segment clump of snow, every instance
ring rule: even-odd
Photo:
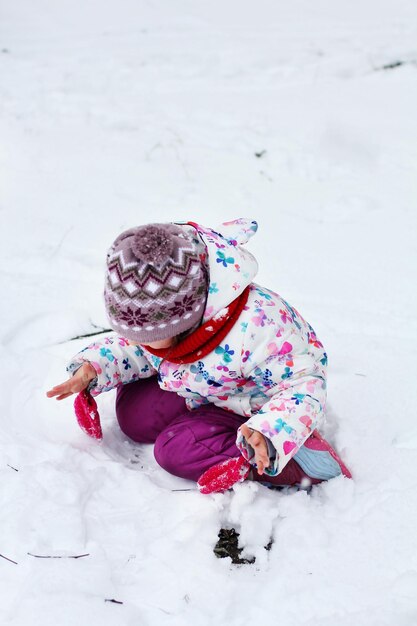
[[[221,309],[218,313],[214,315],[212,319],[216,321],[220,321],[222,320],[229,315],[229,309],[230,308],[226,307],[222,309]]]

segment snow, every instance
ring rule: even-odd
[[[45,0],[3,0],[0,29],[1,101],[0,129],[2,269],[0,436],[1,456],[1,554],[18,564],[0,558],[0,620],[3,625],[86,626],[95,621],[103,626],[244,624],[276,620],[288,626],[410,626],[417,623],[417,576],[416,275],[416,62],[416,9],[412,0],[382,1],[221,2],[97,0],[52,3]],[[45,397],[46,390],[66,379],[65,362],[92,339],[71,339],[107,328],[102,300],[105,254],[114,237],[124,229],[151,221],[194,220],[210,226],[241,216],[257,219],[260,231],[247,245],[261,264],[257,282],[280,293],[311,322],[329,354],[329,403],[327,432],[355,477],[352,481],[340,477],[307,492],[276,492],[248,482],[223,495],[201,496],[193,483],[172,477],[157,466],[150,447],[128,442],[115,424],[113,391],[97,398],[103,424],[104,442],[91,441],[77,426],[71,398],[59,403]],[[220,526],[236,527],[246,554],[256,556],[256,564],[237,566],[212,554]],[[85,556],[80,558],[42,559],[28,555]],[[272,534],[272,550],[264,550]]]
[[[222,309],[211,318],[217,322],[225,318],[229,313],[229,307],[226,307]]]

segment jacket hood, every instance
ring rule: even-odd
[[[206,263],[209,273],[208,295],[202,323],[206,322],[218,314],[235,299],[239,296],[252,281],[258,270],[258,264],[254,256],[242,246],[256,233],[258,226],[256,221],[244,218],[239,218],[221,224],[217,227],[211,228],[192,222],[174,222],[181,225],[190,224],[195,228],[206,247],[207,253]]]

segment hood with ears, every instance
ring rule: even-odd
[[[209,279],[208,296],[202,323],[204,323],[218,314],[231,302],[239,296],[252,281],[258,270],[258,263],[252,254],[242,246],[257,232],[258,225],[256,221],[244,218],[239,218],[221,224],[215,228],[209,228],[193,222],[174,222],[178,224],[191,224],[197,231],[200,238],[204,243],[207,249],[207,257],[206,262],[209,272]]]

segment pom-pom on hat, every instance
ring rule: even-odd
[[[188,225],[179,225],[172,223],[154,223],[126,230],[117,237],[108,251],[104,293],[106,311],[111,328],[124,337],[138,343],[145,344],[171,337],[192,329],[201,321],[206,303],[208,286],[208,270],[205,262],[206,254],[206,247],[193,227]]]

